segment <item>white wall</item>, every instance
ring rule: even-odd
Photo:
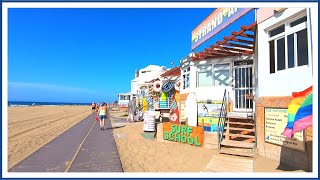
[[[258,63],[258,82],[259,82],[257,94],[259,96],[291,96],[292,92],[301,91],[312,85],[312,65],[297,67],[275,72],[277,73],[270,74],[269,55],[268,30],[293,17],[298,13],[306,10],[302,8],[289,8],[282,13],[278,13],[278,14],[266,20],[260,24],[258,24],[258,39],[257,37],[258,45],[257,49]],[[313,15],[317,17],[317,14]],[[317,32],[312,33],[318,33]]]
[[[150,65],[144,68],[139,70],[139,77],[136,78],[131,81],[131,91],[129,91],[133,94],[137,94],[137,90],[139,90],[139,86],[140,84],[144,84],[147,80],[148,82],[154,79],[159,78],[161,74],[163,74],[166,70],[167,69],[163,66],[160,66]],[[143,73],[141,72],[146,71],[148,72]]]
[[[234,95],[231,86],[220,86],[200,87],[196,87],[197,77],[196,73],[198,64],[199,65],[209,64],[222,63],[231,63],[236,60],[248,60],[254,58],[252,57],[254,56],[250,55],[248,56],[236,57],[220,58],[214,59],[210,59],[198,62],[192,62],[190,65],[190,88],[185,89],[181,89],[180,93],[183,94],[192,92],[196,93],[197,100],[222,100],[223,98],[225,88],[226,89],[230,96],[229,96],[232,101],[234,99]],[[181,83],[182,85],[183,75],[183,70],[181,70]],[[230,76],[232,76],[232,70],[231,68]]]
[[[139,90],[139,85],[138,87],[139,82],[135,81],[131,81],[131,94],[137,94],[137,90]]]
[[[318,45],[318,7],[313,7],[315,8],[310,8],[311,14],[311,24],[312,44],[312,57],[314,61],[312,63],[314,82],[318,82]],[[313,89],[316,92],[318,92],[318,87],[314,86]],[[314,68],[315,67],[317,68]]]
[[[231,92],[231,88],[229,85],[228,87],[224,86],[213,86],[209,87],[199,87],[195,89],[197,100],[201,100],[199,101],[206,100],[223,100],[224,91],[226,88],[228,92]],[[230,97],[230,98],[234,99],[231,97]]]

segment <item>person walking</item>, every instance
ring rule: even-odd
[[[99,118],[100,126],[100,130],[104,130],[104,126],[107,113],[107,108],[105,103],[103,102],[100,106],[98,110]]]
[[[92,114],[95,113],[96,109],[96,103],[94,102],[91,104],[92,108]]]

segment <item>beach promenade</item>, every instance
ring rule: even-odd
[[[91,114],[74,126],[43,146],[25,159],[9,169],[9,172],[123,172],[122,167],[114,138],[110,121],[106,119],[106,129],[102,131],[99,128],[99,122],[95,120],[95,114]]]
[[[233,172],[237,171],[244,172],[304,172],[300,170],[287,168],[285,169],[279,167],[279,163],[273,160],[258,156],[254,158],[243,158],[232,156],[222,155],[218,153],[217,149],[201,148],[184,144],[172,142],[164,142],[159,139],[151,137],[148,138],[143,130],[144,122],[127,123],[126,118],[126,111],[109,111],[109,117],[106,121],[106,129],[102,131],[99,128],[99,122],[95,120],[95,114],[91,114],[91,110],[86,107],[75,107],[75,109],[61,107],[30,107],[26,108],[18,108],[10,109],[9,118],[9,125],[20,120],[27,129],[34,129],[31,132],[24,129],[20,130],[27,133],[16,132],[18,127],[9,131],[9,133],[16,138],[9,140],[9,148],[22,153],[10,154],[9,157],[25,155],[19,161],[8,168],[8,172],[165,172]],[[45,122],[57,121],[58,117],[63,121],[69,124],[70,128],[56,135],[41,146],[38,136],[51,133],[54,129],[39,128],[35,130],[39,123],[34,122],[40,119]],[[86,115],[77,120],[66,118],[84,110]],[[29,113],[28,119],[22,119],[16,115],[22,112]],[[31,146],[34,150],[27,155],[26,148],[27,145]],[[58,125],[48,123],[47,128],[53,126],[62,127],[61,123]],[[40,110],[47,110],[49,114],[43,112],[33,111],[37,108]],[[35,127],[27,126],[27,123],[34,124]],[[34,140],[29,143],[27,136]],[[25,142],[18,143],[18,139]],[[19,146],[13,143],[13,141],[21,145]],[[32,144],[39,144],[38,148]],[[75,119],[80,118],[76,115]],[[12,133],[21,134],[16,135]]]

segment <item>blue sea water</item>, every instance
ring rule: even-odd
[[[75,105],[79,106],[79,105],[83,106],[84,105],[88,105],[88,106],[92,104],[90,103],[73,103],[57,102],[33,102],[29,101],[31,102],[23,101],[8,101],[8,106],[34,106],[32,105],[37,106],[58,106],[71,105]]]

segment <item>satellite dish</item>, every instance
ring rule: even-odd
[[[172,60],[170,63],[173,68],[174,63]]]

